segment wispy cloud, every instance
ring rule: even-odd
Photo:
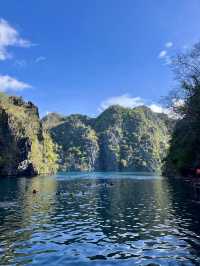
[[[22,68],[27,66],[27,61],[23,59],[21,60],[16,60],[14,63],[15,66]]]
[[[22,38],[17,30],[9,24],[6,20],[2,19],[0,19],[0,60],[5,60],[11,58],[12,56],[8,50],[9,47],[29,47],[32,45],[30,41],[27,40]]]
[[[159,55],[159,58],[163,60],[164,60],[164,64],[166,65],[170,65],[172,61],[171,60],[170,54],[169,56],[167,52],[168,51],[161,51]]]
[[[167,55],[167,51],[166,50],[162,50],[159,54],[158,57],[161,59],[166,57]]]
[[[18,80],[14,78],[7,75],[0,75],[0,91],[3,92],[10,91],[8,90],[15,91],[19,91],[29,88],[33,87],[32,86],[24,82]]]
[[[165,46],[165,49],[161,50],[158,55],[158,58],[164,60],[165,64],[169,65],[170,63],[171,65],[171,59],[169,53],[168,55],[168,50],[173,47],[173,42],[169,41],[171,42],[166,42],[164,46]]]
[[[169,114],[169,109],[165,108],[162,106],[158,104],[156,104],[154,103],[147,106],[154,112],[158,113],[162,113]]]
[[[99,111],[102,111],[106,109],[110,106],[115,105],[122,105],[120,106],[132,108],[138,106],[143,105],[143,100],[139,97],[132,97],[128,94],[123,94],[123,95],[111,97],[105,100],[100,104]]]
[[[38,63],[46,60],[46,57],[42,56],[40,56],[35,59],[35,63]]]
[[[130,108],[132,108],[144,105],[150,108],[153,112],[160,113],[168,113],[169,111],[168,109],[163,107],[160,105],[155,103],[151,103],[149,104],[147,100],[143,99],[140,97],[133,97],[128,94],[123,94],[123,95],[111,97],[103,101],[98,109],[99,112],[101,112],[108,108],[110,106],[115,105],[119,105],[123,107]]]
[[[166,44],[165,42],[165,47],[168,48],[174,47],[173,46],[173,42],[167,42]]]

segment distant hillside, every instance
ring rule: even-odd
[[[39,174],[48,174],[57,171],[57,160],[56,147],[48,133],[43,130],[42,124],[39,118],[37,107],[30,102],[25,102],[19,97],[9,97],[2,93],[0,93],[0,176],[31,176]]]
[[[111,106],[95,119],[80,115],[72,115],[67,117],[63,117],[55,113],[47,115],[42,121],[45,128],[48,129],[53,139],[59,145],[60,167],[61,170],[73,171],[86,170],[84,171],[99,170],[105,170],[114,171],[118,170],[135,171],[159,171],[162,166],[162,161],[166,154],[168,147],[173,121],[164,114],[153,113],[148,107],[144,106],[131,109],[118,106]]]

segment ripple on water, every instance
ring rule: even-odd
[[[122,265],[189,265],[200,265],[200,206],[195,204],[195,212],[193,209],[194,205],[188,195],[188,189],[184,185],[174,186],[173,182],[156,177],[139,177],[130,174],[115,176],[112,172],[112,187],[109,178],[104,175],[88,177],[84,174],[81,179],[77,176],[47,177],[39,177],[31,179],[23,179],[13,180],[9,187],[1,191],[0,196],[0,265]],[[35,195],[29,192],[36,187],[39,192]],[[6,190],[11,190],[8,197]],[[0,189],[4,185],[0,183]],[[177,197],[177,189],[179,192]]]

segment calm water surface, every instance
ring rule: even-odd
[[[169,180],[160,177],[134,173],[100,173],[82,174],[68,173],[50,177],[20,178],[16,179],[10,178],[0,180],[0,265],[77,265],[81,266],[88,265],[147,265],[153,263],[157,265],[200,265],[200,206],[197,195],[192,187],[177,179]],[[33,189],[39,190],[36,194],[31,193]]]

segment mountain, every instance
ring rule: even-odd
[[[161,170],[163,158],[166,156],[173,123],[165,114],[160,114],[152,112],[148,107],[142,106],[132,109],[119,106],[111,106],[96,118],[92,118],[78,114],[67,116],[63,116],[56,113],[49,114],[40,121],[37,107],[32,102],[26,102],[20,97],[8,96],[2,93],[0,95],[0,176],[31,176],[39,174],[47,174],[56,172],[58,170],[71,171],[91,171],[95,170],[110,171],[150,171],[152,172]]]
[[[21,97],[8,96],[0,92],[0,176],[31,176],[39,174],[48,174],[57,171],[58,166],[57,161],[56,146],[53,142],[50,136],[43,128],[41,121],[40,121],[37,107],[32,102],[24,102]]]
[[[44,127],[49,131],[55,143],[57,142],[60,159],[59,163],[60,170],[71,171],[78,171],[82,170],[89,171],[93,170],[116,171],[120,170],[129,171],[160,171],[162,166],[162,161],[166,154],[168,147],[173,122],[164,114],[153,113],[148,107],[144,106],[137,107],[132,109],[128,108],[124,108],[116,105],[110,107],[96,118],[91,118],[81,115],[74,115],[63,117],[54,113],[50,114],[43,118],[42,122]]]

